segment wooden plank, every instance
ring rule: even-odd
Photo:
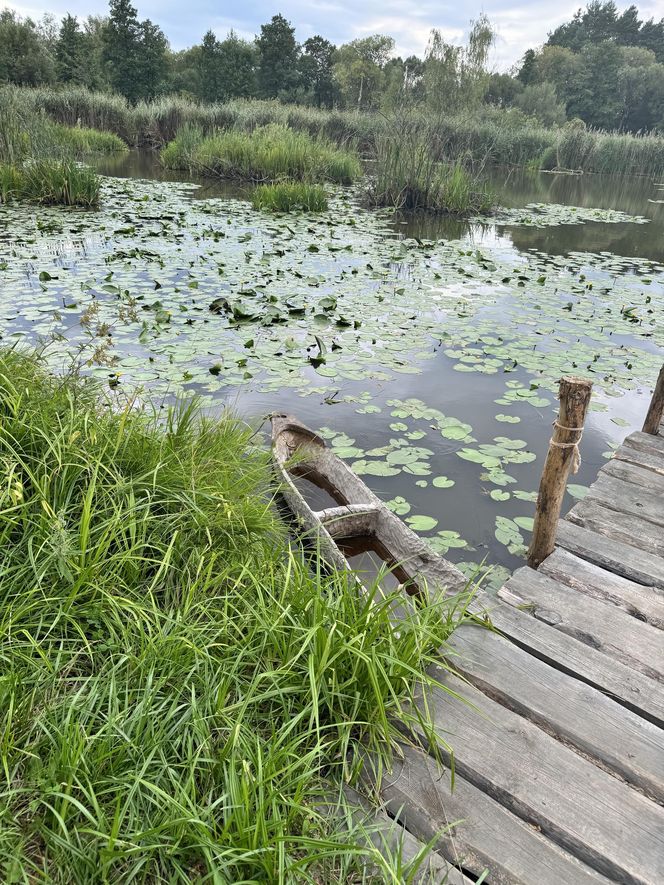
[[[580,593],[542,573],[524,566],[516,572],[498,592],[499,598],[511,605],[529,612],[537,619],[595,649],[643,673],[653,679],[664,680],[664,639],[658,629],[637,620],[611,604]]]
[[[426,844],[417,839],[397,821],[390,818],[382,807],[377,807],[364,796],[345,784],[342,790],[348,810],[336,798],[331,796],[321,803],[321,813],[335,822],[342,831],[351,834],[354,841],[359,837],[370,850],[373,846],[382,857],[399,857],[403,871],[419,857]],[[434,850],[430,850],[425,860],[418,863],[417,871],[410,880],[416,885],[437,885],[443,881],[452,885],[472,885],[472,881]],[[380,862],[369,863],[369,872],[375,876],[384,875]],[[343,812],[350,811],[347,817]]]
[[[504,637],[478,626],[462,626],[456,630],[448,642],[453,655],[448,655],[446,644],[445,655],[451,665],[470,682],[490,697],[544,728],[548,732],[570,744],[657,799],[664,801],[664,731],[621,706],[597,690],[555,669],[516,646]]]
[[[392,772],[383,774],[381,778],[374,771],[369,758],[363,777],[369,789],[380,779],[380,799],[392,816],[397,817],[418,839],[427,842],[436,837],[436,848],[452,862],[476,876],[489,869],[489,882],[493,885],[572,885],[591,885],[608,880],[541,835],[537,828],[528,824],[457,773],[454,790],[450,790],[449,772],[442,772],[433,759],[420,749],[402,745],[403,760],[395,760]]]
[[[664,438],[657,436],[641,432],[634,432],[624,439],[623,444],[644,451],[649,451],[661,455],[664,460]]]
[[[597,532],[563,519],[558,523],[557,545],[566,549],[580,557],[636,582],[664,589],[664,562],[661,557],[640,550],[627,543],[609,539]]]
[[[527,720],[492,700],[440,667],[432,667],[430,672],[447,690],[432,688],[427,691],[426,704],[437,730],[454,747],[455,765],[458,774],[526,821],[539,828],[545,836],[603,874],[630,885],[650,885],[664,881],[664,808],[612,775],[605,772]],[[531,872],[529,882],[541,882],[540,876]],[[459,694],[468,702],[450,696],[449,691]],[[446,756],[445,745],[440,745],[441,755]],[[576,881],[561,877],[560,882]]]
[[[664,494],[659,493],[654,489],[638,488],[622,480],[600,472],[596,480],[592,485],[585,501],[593,500],[598,502],[609,509],[636,516],[660,526],[664,526]]]
[[[656,556],[664,561],[664,528],[634,516],[608,508],[591,499],[586,498],[575,505],[565,518],[568,521],[600,533],[613,540],[622,542]]]
[[[638,619],[661,629],[664,628],[664,592],[648,586],[642,585],[606,570],[575,555],[559,547],[539,566],[539,571],[571,587],[577,591],[593,597],[611,602]]]
[[[644,450],[623,444],[619,449],[615,451],[611,460],[617,460],[633,464],[646,469],[657,476],[664,476],[664,464],[659,454],[648,450]]]
[[[601,469],[599,476],[608,475],[629,483],[637,487],[641,487],[660,495],[664,495],[664,470],[661,476],[644,466],[613,458]]]
[[[656,681],[566,634],[507,604],[496,601],[493,606],[487,605],[491,621],[496,628],[518,646],[556,669],[600,690],[635,713],[660,727],[664,727],[664,686]]]

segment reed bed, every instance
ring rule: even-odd
[[[162,161],[167,168],[183,168],[200,175],[257,182],[275,182],[292,180],[310,182],[329,181],[342,184],[350,184],[361,175],[361,165],[355,153],[281,124],[272,123],[249,132],[239,130],[219,131],[209,135],[194,127],[186,127],[181,134],[162,151]]]
[[[249,131],[274,123],[332,141],[338,145],[354,144],[362,152],[374,155],[380,138],[389,133],[389,122],[381,114],[321,109],[285,104],[275,101],[235,100],[222,104],[203,105],[178,97],[171,96],[132,106],[122,97],[89,91],[81,87],[63,89],[3,87],[0,91],[0,106],[3,92],[13,92],[25,110],[43,111],[54,120],[69,126],[81,126],[115,133],[127,144],[137,147],[160,147],[172,141],[185,125],[195,126],[208,135],[216,131],[234,129]],[[548,128],[519,113],[486,108],[478,113],[449,116],[432,122],[424,112],[419,112],[420,125],[438,145],[438,156],[510,165],[555,166],[591,172],[654,175],[664,174],[664,135],[653,133],[628,134],[579,129],[572,125]]]
[[[408,703],[418,685],[432,682],[423,672],[464,614],[464,600],[438,599],[396,625],[392,598],[371,603],[344,574],[327,577],[310,569],[274,514],[267,454],[253,446],[250,432],[233,419],[205,420],[191,403],[157,415],[130,402],[106,408],[100,388],[71,374],[53,378],[31,357],[7,350],[0,352],[0,537],[3,553],[0,587],[0,860],[4,881],[88,882],[101,881],[191,883],[368,881],[365,863],[375,864],[377,882],[412,881],[397,849],[383,857],[372,845],[365,827],[335,828],[321,811],[321,792],[338,796],[340,782],[356,773],[363,745],[389,764],[397,716],[408,726]]]
[[[448,163],[438,160],[438,150],[423,135],[419,129],[408,126],[388,137],[381,138],[377,145],[377,155],[369,195],[372,203],[377,206],[387,206],[398,210],[446,213],[460,216],[488,212],[493,204],[493,198],[480,179],[458,162]]]

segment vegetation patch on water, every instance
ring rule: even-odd
[[[291,212],[295,211],[314,212],[319,212],[327,210],[328,206],[327,192],[323,186],[311,184],[304,182],[281,182],[274,184],[256,186],[251,196],[254,208],[276,212]]]
[[[377,851],[360,821],[353,825],[339,798],[342,826],[321,814],[321,795],[338,796],[341,781],[356,774],[363,745],[389,763],[396,715],[405,723],[415,688],[434,681],[424,672],[463,615],[465,600],[438,598],[397,622],[391,609],[404,596],[364,597],[346,574],[328,578],[310,569],[274,515],[266,452],[253,446],[250,431],[232,419],[204,420],[191,403],[164,414],[139,408],[134,400],[105,403],[100,389],[71,375],[51,377],[30,357],[5,350],[0,353],[1,466],[0,525],[4,554],[0,588],[0,728],[5,782],[0,801],[0,865],[4,880],[93,881],[292,881],[355,881],[367,863],[375,864],[380,881],[406,881],[398,849]]]
[[[341,184],[350,184],[362,174],[359,159],[351,150],[339,148],[320,138],[315,138],[304,132],[298,132],[278,123],[259,127],[252,132],[233,131],[219,131],[207,136],[199,129],[189,127],[179,134],[162,152],[162,161],[167,168],[184,169],[206,176],[238,179],[257,182],[273,182],[283,180],[295,180],[309,182],[329,181]]]
[[[99,176],[91,169],[74,161],[56,160],[31,160],[23,163],[20,167],[7,164],[0,164],[0,203],[23,200],[44,205],[58,205],[78,207],[89,209],[98,206],[101,185]]]
[[[522,208],[499,208],[491,217],[496,223],[513,226],[546,227],[594,222],[616,224],[628,223],[641,224],[648,224],[650,220],[642,216],[637,216],[613,209],[604,209],[588,207],[581,207],[548,203],[530,203]]]

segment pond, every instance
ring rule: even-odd
[[[156,402],[169,402],[178,394],[198,394],[213,414],[227,406],[257,427],[269,411],[290,411],[322,434],[379,495],[440,552],[469,570],[482,561],[494,565],[493,582],[522,563],[531,528],[535,496],[556,410],[557,379],[563,374],[581,374],[594,380],[593,400],[581,448],[582,462],[565,504],[571,506],[624,436],[642,424],[652,385],[664,358],[664,185],[654,181],[491,170],[491,180],[502,208],[492,220],[407,219],[365,210],[357,192],[336,190],[327,213],[316,216],[270,216],[253,211],[242,189],[173,179],[161,171],[153,154],[130,154],[104,161],[103,203],[99,212],[0,207],[0,332],[4,343],[43,341],[50,363],[60,369],[76,358],[117,391],[130,393],[138,386]]]

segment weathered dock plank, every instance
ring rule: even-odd
[[[660,557],[637,548],[628,543],[608,538],[593,530],[563,519],[559,521],[556,541],[557,545],[614,573],[639,583],[664,589],[664,560]]]
[[[660,630],[635,619],[617,607],[579,592],[538,571],[524,567],[516,571],[498,594],[500,599],[518,608],[531,612],[533,616],[587,645],[655,679],[664,680],[664,638]]]
[[[488,609],[492,624],[513,642],[535,658],[544,661],[554,669],[572,676],[605,693],[627,708],[660,727],[664,727],[664,688],[661,684],[624,664],[535,618],[530,614],[498,601]]]
[[[598,532],[613,540],[623,542],[660,558],[664,558],[664,528],[646,520],[618,510],[613,510],[591,499],[586,498],[575,505],[566,517],[566,520]]]
[[[619,459],[614,457],[603,466],[599,475],[609,475],[635,486],[664,496],[664,473],[660,475],[644,466]]]
[[[664,476],[664,464],[658,453],[654,452],[650,449],[623,444],[619,449],[614,452],[612,460],[617,460],[625,463],[629,463],[647,470],[657,476]]]
[[[539,571],[558,581],[566,584],[575,590],[598,599],[602,599],[620,607],[637,619],[662,629],[664,628],[664,591],[635,582],[606,570],[577,556],[558,546],[551,555],[541,564]]]
[[[452,792],[449,772],[441,772],[435,761],[422,750],[404,744],[402,748],[403,760],[396,760],[392,772],[379,776],[369,763],[364,774],[369,790],[376,781],[380,780],[380,799],[391,816],[397,817],[420,840],[426,842],[435,839],[436,846],[449,861],[478,877],[488,867],[491,885],[559,885],[566,883],[577,885],[596,885],[607,881],[604,877],[543,836],[537,827],[526,822],[457,773]]]
[[[479,627],[467,626],[456,630],[449,642],[453,655],[446,655],[449,664],[483,693],[538,725],[551,734],[570,744],[657,799],[664,802],[664,731],[614,701],[606,695],[569,675],[558,671],[524,651],[500,635]]]
[[[466,698],[467,704],[439,689],[428,690],[426,702],[437,729],[454,745],[456,771],[463,778],[530,824],[538,827],[546,837],[596,870],[623,883],[643,885],[664,881],[664,808],[614,776],[605,772],[535,725],[439,667],[434,667],[431,672],[449,689]],[[529,882],[541,881],[532,869]],[[440,752],[445,755],[445,747],[441,743]]]
[[[664,492],[659,492],[653,488],[636,487],[629,483],[601,471],[596,480],[592,485],[585,501],[596,501],[612,510],[629,514],[654,523],[659,526],[664,526]]]

